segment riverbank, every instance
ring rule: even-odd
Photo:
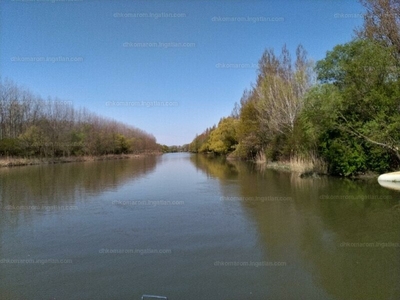
[[[293,173],[297,174],[303,178],[308,177],[317,178],[321,176],[331,176],[328,171],[328,167],[326,163],[322,160],[313,155],[307,159],[299,157],[294,157],[289,160],[283,161],[267,161],[264,155],[258,155],[255,159],[250,161],[255,163],[260,170],[267,169],[271,169]],[[367,180],[377,178],[380,174],[375,172],[367,171],[367,172],[349,177],[351,179],[358,179]],[[240,160],[240,158],[234,155],[230,154],[226,156],[227,160]]]
[[[148,153],[130,154],[114,154],[98,156],[73,156],[67,157],[45,158],[30,158],[14,157],[10,157],[0,158],[0,167],[7,167],[26,166],[30,165],[53,164],[79,162],[95,161],[106,160],[127,159],[143,157],[145,156],[160,155],[163,153],[161,152],[146,152]]]
[[[324,175],[328,175],[327,172],[313,168],[308,165],[293,164],[295,163],[288,161],[277,162],[279,161],[269,162],[261,162],[257,161],[254,163],[256,163],[259,169],[270,169],[288,172],[297,174],[301,177],[318,177]]]
[[[298,174],[300,177],[304,178],[308,177],[317,178],[321,176],[332,176],[325,170],[327,169],[316,167],[311,164],[301,164],[295,163],[288,161],[290,162],[256,162],[260,169],[271,169],[289,172]],[[365,173],[356,175],[347,178],[358,180],[367,180],[374,179],[378,178],[379,174],[374,172],[367,172]]]

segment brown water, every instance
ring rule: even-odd
[[[24,167],[0,170],[0,299],[140,299],[142,294],[155,294],[167,296],[170,300],[179,299],[400,299],[400,192],[381,187],[375,180],[356,182],[334,178],[302,179],[293,174],[269,170],[261,170],[252,164],[232,162],[184,153],[137,159]]]

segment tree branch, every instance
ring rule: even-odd
[[[400,155],[398,147],[380,142],[374,140],[362,134],[356,130],[350,125],[348,120],[344,117],[342,113],[339,113],[340,117],[345,121],[349,129],[345,129],[346,131],[363,139],[371,143],[382,147],[390,150],[394,153],[399,161],[400,161]]]

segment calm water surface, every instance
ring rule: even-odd
[[[355,182],[333,178],[302,179],[293,174],[269,170],[261,170],[255,165],[181,153],[138,159],[24,167],[0,170],[0,299],[140,299],[142,294],[155,294],[168,296],[170,300],[185,299],[400,299],[400,192],[381,187],[375,180]]]

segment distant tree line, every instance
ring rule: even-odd
[[[141,153],[147,151],[161,151],[160,147],[153,136],[137,128],[109,119],[99,116],[84,109],[76,109],[67,101],[62,101],[56,98],[50,98],[46,100],[17,85],[13,81],[0,79],[0,156],[46,157],[77,156],[89,155],[93,156],[111,154]]]
[[[182,145],[175,145],[169,146],[165,145],[161,145],[162,151],[164,153],[171,153],[184,152],[188,152],[189,150],[189,144],[186,144]]]
[[[326,163],[330,174],[342,176],[352,176],[369,171],[382,172],[399,168],[400,159],[400,2],[396,0],[360,0],[366,9],[363,28],[356,28],[356,37],[348,43],[334,47],[320,62],[312,63],[302,45],[298,46],[294,61],[285,45],[278,57],[272,49],[267,49],[260,58],[256,83],[250,90],[246,90],[230,116],[221,119],[218,125],[207,129],[190,143],[189,150],[193,152],[212,152],[218,154],[225,154],[245,159],[256,159],[262,157],[270,161],[291,160],[294,156],[309,159],[318,158]]]

